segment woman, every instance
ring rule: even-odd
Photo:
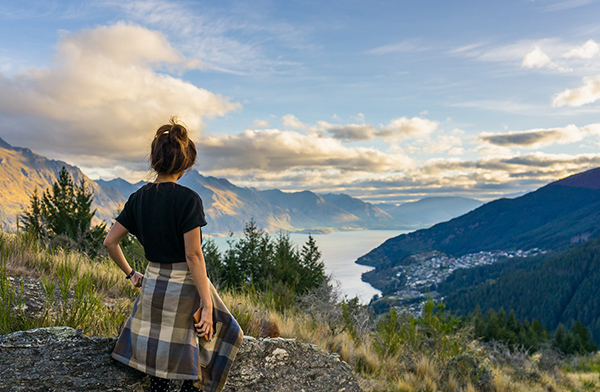
[[[186,128],[172,120],[159,128],[151,144],[151,166],[158,176],[154,182],[146,184],[130,196],[104,242],[110,256],[135,287],[141,287],[140,294],[134,304],[132,312],[120,335],[112,355],[116,359],[151,376],[151,391],[168,391],[170,379],[185,380],[180,391],[199,391],[194,385],[205,387],[207,391],[219,391],[223,388],[228,371],[240,345],[243,333],[221,300],[207,277],[206,268],[201,246],[201,227],[206,224],[201,198],[192,190],[176,183],[196,161],[196,148],[188,136]],[[144,247],[145,256],[149,263],[144,276],[130,267],[118,244],[128,233],[133,233]],[[192,314],[202,307],[199,323],[194,323]]]

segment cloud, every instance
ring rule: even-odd
[[[588,40],[586,43],[579,47],[574,48],[569,51],[562,56],[566,58],[571,58],[590,59],[596,56],[600,51],[600,46],[596,42],[592,40]]]
[[[554,2],[551,4],[544,6],[543,11],[546,12],[562,11],[566,10],[580,7],[591,3],[595,0],[566,0],[562,1]]]
[[[378,130],[374,126],[370,125],[362,124],[349,124],[347,125],[342,125],[338,126],[332,125],[330,127],[327,131],[333,138],[345,141],[360,141],[371,140],[377,137]]]
[[[568,72],[572,70],[569,68],[563,67],[556,63],[552,61],[548,55],[541,50],[539,46],[536,46],[533,50],[525,55],[521,64],[522,68],[547,68],[560,71],[561,72]]]
[[[437,129],[438,125],[438,122],[416,117],[410,118],[402,117],[393,120],[385,127],[378,132],[378,136],[382,137],[386,140],[391,141],[397,141],[412,138],[421,138],[427,136]]]
[[[554,144],[566,144],[580,141],[589,135],[600,135],[600,124],[592,124],[580,128],[572,124],[562,128],[544,129],[535,129],[524,131],[511,132],[500,134],[483,133],[478,136],[478,140],[487,143],[502,147],[517,147],[532,148],[546,146]]]
[[[12,77],[0,76],[0,115],[5,121],[4,134],[12,144],[29,146],[41,153],[58,153],[74,157],[87,156],[88,161],[100,158],[105,161],[139,161],[145,157],[155,128],[167,122],[170,116],[177,115],[184,121],[195,137],[201,132],[205,118],[219,117],[241,106],[227,99],[172,76],[168,72],[185,70],[199,65],[187,59],[171,46],[163,34],[135,25],[120,22],[113,25],[63,34],[57,45],[56,61],[47,68],[34,68]],[[88,162],[73,160],[77,164],[88,166]]]
[[[285,60],[282,54],[288,50],[311,47],[305,43],[306,30],[280,20],[266,19],[271,10],[257,3],[236,2],[234,6],[226,7],[213,7],[210,3],[196,1],[192,2],[155,0],[132,0],[128,1],[104,0],[103,5],[124,11],[130,19],[144,25],[151,26],[167,33],[174,39],[188,56],[202,60],[204,69],[213,71],[244,75],[259,73],[298,72],[300,64]],[[278,46],[277,57],[271,56],[269,47]],[[268,46],[263,43],[270,42]]]
[[[372,202],[382,201],[395,202],[418,199],[432,194],[452,196],[460,195],[485,200],[492,200],[510,193],[530,191],[562,178],[600,165],[600,154],[587,154],[577,155],[532,153],[528,155],[486,158],[476,160],[444,159],[433,159],[408,171],[398,174],[377,178],[363,178],[340,186],[345,192]]]
[[[438,135],[432,140],[428,141],[426,145],[423,149],[423,152],[429,154],[439,154],[447,151],[450,155],[461,155],[464,153],[464,149],[461,148],[463,142],[462,139],[455,135]]]
[[[535,49],[528,53],[524,58],[522,62],[522,67],[529,68],[540,68],[551,64],[551,60],[539,47],[535,47]]]
[[[329,137],[317,137],[292,131],[284,131],[276,129],[265,130],[248,130],[236,135],[204,135],[197,145],[200,152],[199,156],[203,157],[199,165],[202,170],[254,170],[278,173],[290,170],[302,171],[311,169],[330,170],[345,172],[357,172],[362,171],[372,173],[396,171],[413,164],[412,160],[405,156],[397,154],[388,154],[373,148],[357,147],[350,148],[342,145],[340,141]]]
[[[393,53],[402,53],[419,52],[428,50],[428,48],[420,43],[416,40],[407,40],[397,43],[389,44],[377,47],[369,50],[364,53],[372,55],[383,55]]]
[[[377,127],[367,124],[357,124],[337,125],[321,122],[318,124],[327,131],[326,132],[334,138],[345,141],[363,141],[381,138],[388,142],[395,142],[415,138],[425,138],[438,128],[438,122],[418,117],[408,118],[406,116],[392,120],[388,125]]]
[[[543,144],[555,139],[559,143],[580,138],[589,134],[600,134],[600,123],[578,128],[572,125],[563,128],[534,130],[489,136],[506,136],[506,141],[490,138],[484,144],[502,150],[504,156],[484,156],[478,159],[438,158],[418,163],[406,156],[400,148],[390,148],[386,153],[372,148],[344,146],[341,140],[325,135],[305,134],[289,130],[268,129],[264,130],[248,130],[236,135],[205,135],[198,145],[201,157],[200,170],[213,175],[224,176],[239,185],[275,188],[291,191],[310,189],[316,192],[343,192],[370,201],[385,201],[396,202],[421,198],[427,195],[460,195],[489,200],[525,190],[532,190],[549,182],[600,165],[600,154],[548,154],[536,152],[521,155],[510,152],[504,145],[531,146]],[[463,131],[454,130],[427,141],[432,153],[441,153],[443,144],[447,154],[453,149],[461,149]],[[542,136],[532,136],[536,131]]]
[[[258,120],[254,120],[252,128],[254,129],[261,128],[268,128],[269,126],[269,125],[268,121],[264,120],[262,120],[256,119]]]
[[[555,96],[552,102],[552,106],[558,107],[565,106],[579,107],[591,103],[596,102],[600,97],[600,75],[592,77],[587,77],[583,78],[583,86],[575,89],[567,89]]]
[[[306,129],[307,127],[305,124],[300,121],[297,117],[292,114],[287,114],[282,117],[284,127],[294,129]]]

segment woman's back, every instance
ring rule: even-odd
[[[153,262],[168,263],[185,261],[185,247],[183,233],[197,227],[206,226],[206,222],[201,199],[196,192],[188,188],[172,182],[146,184],[130,196],[123,210],[116,220],[136,236],[144,248],[146,259]]]

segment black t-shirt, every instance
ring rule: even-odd
[[[153,262],[169,263],[186,261],[183,234],[197,227],[206,226],[206,222],[201,199],[197,193],[188,188],[172,182],[146,184],[131,195],[116,220],[121,224],[131,233],[136,236],[144,248],[146,259]]]

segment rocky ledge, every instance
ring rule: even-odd
[[[55,327],[22,331],[0,336],[0,391],[22,392],[117,391],[133,391],[140,392],[149,389],[149,377],[115,361],[109,356],[115,343],[115,338],[86,337],[81,331],[66,327]],[[336,355],[327,353],[313,345],[299,342],[294,339],[271,338],[257,339],[246,336],[230,372],[224,391],[234,392],[290,392],[295,391],[314,392],[318,391],[345,392],[362,391],[349,366]],[[172,391],[179,390],[174,382]]]

